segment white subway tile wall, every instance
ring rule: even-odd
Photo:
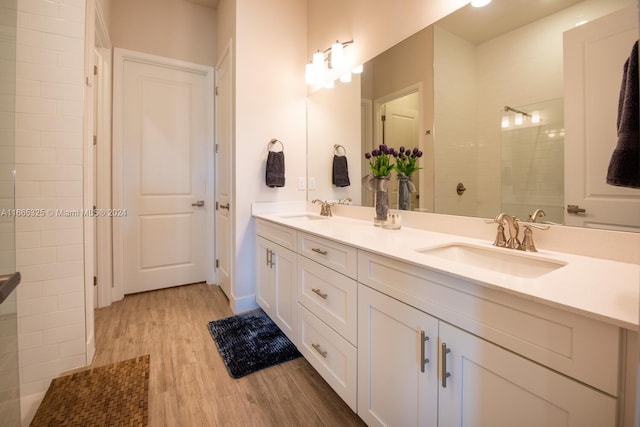
[[[56,209],[82,210],[82,141],[83,121],[85,0],[18,0],[18,19],[16,63],[16,206],[18,214],[23,209],[45,209],[44,217],[17,216],[16,223],[17,269],[22,272],[23,282],[18,291],[18,301],[21,391],[23,418],[30,419],[52,380],[66,371],[86,364],[83,265],[83,226],[81,217],[66,217],[56,214]]]

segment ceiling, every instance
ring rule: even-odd
[[[186,1],[206,7],[214,9],[216,9],[218,4],[219,0],[186,0]]]
[[[539,19],[580,2],[581,0],[493,0],[489,5],[482,8],[465,7],[437,22],[451,32],[458,35],[471,42],[478,44]]]

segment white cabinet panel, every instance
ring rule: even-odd
[[[298,346],[300,351],[310,363],[336,392],[350,407],[354,412],[356,411],[357,369],[357,352],[356,348],[330,328],[303,306],[298,304],[299,311]]]
[[[298,256],[298,300],[319,318],[342,336],[355,345],[357,340],[357,285],[356,281],[334,271],[302,256]]]
[[[386,296],[363,285],[359,285],[358,320],[359,325],[358,340],[358,415],[370,426],[420,426],[435,427],[437,423],[437,351],[438,320],[407,305]]]
[[[297,273],[297,262],[295,253],[261,237],[256,236],[256,256],[258,268],[256,279],[256,301],[292,342],[296,343],[297,311],[296,285]]]
[[[298,253],[304,256],[347,276],[355,279],[357,276],[357,249],[353,247],[306,233],[298,233]]]
[[[439,420],[440,426],[455,427],[489,426],[548,427],[614,427],[616,423],[616,402],[614,398],[512,353],[444,322],[440,322],[440,359]],[[446,388],[442,380],[445,371],[450,375],[446,379]],[[448,349],[448,353],[442,355],[442,346]]]

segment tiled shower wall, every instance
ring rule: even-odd
[[[17,169],[16,206],[20,215],[16,219],[17,270],[22,273],[23,281],[18,290],[18,314],[22,408],[23,421],[31,419],[51,380],[66,370],[86,365],[83,266],[83,217],[64,217],[63,212],[82,209],[83,184],[82,145],[83,119],[85,0],[18,0],[16,108],[16,165]]]

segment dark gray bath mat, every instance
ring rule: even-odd
[[[295,346],[266,314],[261,308],[237,315],[209,322],[208,328],[224,361],[230,375],[234,378],[240,378],[256,371],[300,357],[301,355]]]

